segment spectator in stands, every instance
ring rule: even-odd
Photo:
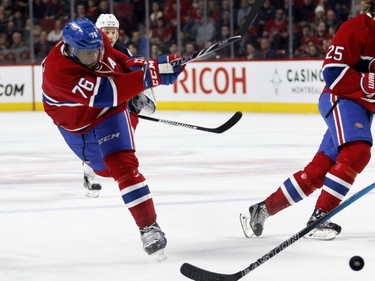
[[[174,36],[173,31],[169,26],[165,24],[165,22],[163,18],[158,18],[156,22],[156,26],[151,29],[151,34],[150,38],[151,44],[155,44],[159,46],[161,46],[160,44],[165,45],[163,46],[168,46],[172,39],[174,39],[173,36]]]
[[[196,43],[199,48],[203,47],[206,42],[214,39],[214,38],[216,34],[216,28],[211,18],[207,18],[207,21],[205,18],[201,18],[198,25],[197,30]]]
[[[320,22],[316,28],[315,32],[316,36],[318,39],[318,44],[317,44],[319,48],[322,48],[323,44],[323,40],[330,38],[330,34],[328,34],[327,26],[325,22],[323,21],[321,22]]]
[[[118,42],[126,46],[129,44],[131,39],[130,38],[124,30],[125,29],[119,29],[119,37]]]
[[[46,19],[58,19],[64,16],[65,10],[65,5],[63,0],[48,0],[47,3],[46,11],[45,16]]]
[[[157,21],[158,19],[163,17],[163,13],[160,7],[160,5],[158,1],[153,1],[151,5],[150,23],[151,28],[152,27],[156,27],[157,25]]]
[[[224,25],[222,26],[221,26],[219,35],[217,36],[216,41],[221,41],[229,38],[230,36],[230,31],[229,26]],[[230,58],[231,56],[231,47],[229,46],[225,48],[224,48],[219,51],[221,59],[222,58]]]
[[[8,19],[5,14],[4,9],[4,8],[1,4],[0,7],[0,31],[5,31],[8,20]]]
[[[20,47],[25,47],[25,45],[24,41],[20,32],[17,31],[12,34],[12,40],[10,46],[11,49],[22,48]]]
[[[188,42],[185,44],[184,53],[183,51],[183,56],[188,56],[192,55],[196,52],[194,43],[192,42]]]
[[[216,0],[209,0],[207,6],[207,16],[212,19],[213,19],[214,22],[218,22],[221,16],[220,7],[218,5]]]
[[[94,0],[88,0],[87,3],[87,7],[85,13],[87,18],[94,22],[98,19],[94,17],[98,16],[97,15],[98,7],[96,5],[96,1]],[[82,16],[79,17],[82,18]]]
[[[49,32],[48,35],[47,40],[53,44],[55,44],[62,39],[63,29],[63,24],[61,20],[56,20],[54,25],[54,29]]]
[[[3,8],[5,18],[8,19],[13,15],[13,4],[11,0],[2,0],[1,3],[1,5]]]
[[[287,46],[289,33],[288,32],[288,21],[287,21],[285,13],[283,9],[277,9],[275,13],[275,17],[266,22],[263,33],[263,37],[268,37],[272,45],[272,48],[277,50],[280,49],[286,49]]]
[[[8,42],[6,33],[2,32],[0,34],[0,52],[6,53],[4,52],[9,48],[9,44]]]
[[[316,6],[314,14],[315,14],[314,18],[311,24],[312,24],[313,30],[316,30],[318,26],[321,22],[325,22],[326,20],[326,15],[324,7],[320,5]]]
[[[24,15],[21,11],[20,9],[17,9],[9,19],[9,20],[14,22],[15,29],[18,31],[22,32],[25,26],[25,19]]]
[[[320,47],[319,47],[315,44],[311,42],[310,43],[308,46],[308,57],[311,58],[322,58],[324,57],[324,53],[322,52]]]
[[[46,57],[53,45],[47,38],[48,35],[46,31],[41,31],[41,32],[37,41],[34,46],[34,51],[36,63],[41,63],[42,60]]]
[[[264,2],[260,12],[255,21],[254,24],[256,27],[258,36],[260,36],[263,34],[264,28],[267,22],[268,22],[275,17],[275,9],[272,5],[270,0],[265,0],[265,2]],[[281,9],[283,8],[278,8]]]
[[[79,3],[81,2],[77,3],[76,8],[76,13],[75,18],[76,20],[81,19],[85,17],[87,17],[86,12],[86,5],[83,3]],[[96,11],[95,16],[97,16],[97,12]],[[95,20],[94,21],[95,23]]]
[[[182,28],[182,31],[184,39],[184,43],[188,42],[189,41],[195,41],[198,27],[198,25],[196,21],[188,11],[185,15],[184,20],[185,18],[185,23]]]
[[[276,50],[272,49],[270,39],[266,37],[262,38],[261,37],[260,44],[259,58],[264,59],[273,59],[277,58],[277,55]]]
[[[240,7],[237,12],[237,16],[236,23],[238,27],[240,27],[242,26],[244,22],[246,17],[250,11],[252,6],[255,1],[256,0],[241,0],[240,5]]]
[[[139,55],[146,56],[148,40],[147,39],[145,36],[141,35],[140,31],[133,31],[132,34],[131,39],[131,43],[134,44],[134,45],[137,50],[137,52]]]
[[[162,54],[163,54],[160,50],[160,49],[159,45],[153,44],[152,43],[150,50],[150,57],[157,57],[161,55]]]
[[[177,3],[175,2],[170,2],[169,4],[165,4],[164,6],[163,13],[163,19],[172,27],[178,26],[177,25]]]
[[[15,27],[15,25],[13,21],[8,21],[6,27],[5,31],[7,35],[7,39],[10,43],[12,39],[12,34],[17,31]]]
[[[312,21],[314,16],[315,6],[314,1],[312,0],[303,0],[302,3],[298,4],[299,3],[296,4],[295,13],[295,17],[296,21],[300,23],[302,25]]]
[[[135,55],[139,55],[139,53],[138,49],[136,45],[130,41],[130,42],[127,47],[128,47],[128,48],[130,52],[133,56]]]
[[[109,3],[105,0],[101,0],[98,4],[98,8],[94,17],[96,19],[98,18],[100,14],[109,14],[110,12]]]
[[[33,16],[36,21],[38,21],[44,18],[45,15],[47,10],[47,5],[45,1],[41,0],[33,0]]]
[[[248,60],[255,60],[260,58],[260,54],[258,50],[256,49],[254,45],[249,43],[250,44],[246,44],[245,53],[245,59]]]
[[[326,22],[328,26],[339,26],[339,23],[337,19],[335,11],[333,9],[330,9],[326,10],[325,22]]]
[[[167,54],[171,55],[180,53],[178,51],[178,47],[176,43],[172,42],[169,47],[169,49],[168,47],[169,53]]]

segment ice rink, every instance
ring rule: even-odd
[[[160,264],[143,251],[138,230],[123,202],[115,182],[101,177],[103,189],[98,199],[86,198],[82,182],[82,164],[69,149],[48,117],[42,112],[0,112],[0,281],[167,281],[188,280],[178,270],[185,261],[212,271],[231,274],[243,269],[304,227],[313,210],[318,193],[268,219],[262,237],[248,239],[244,238],[238,219],[239,213],[250,205],[263,199],[276,189],[291,174],[304,167],[315,153],[325,129],[323,121],[319,115],[245,114],[237,125],[223,134],[215,134],[141,120],[136,133],[137,154],[140,161],[140,170],[147,178],[157,210],[159,224],[167,235],[168,243],[166,250],[169,259]],[[375,279],[375,227],[374,220],[375,192],[370,192],[331,219],[342,226],[343,232],[334,241],[316,241],[301,239],[241,279],[257,281],[314,281],[319,280],[342,281],[369,281]],[[233,113],[158,111],[153,116],[202,126],[215,127],[226,121]],[[359,177],[348,196],[375,181],[375,160],[373,160]],[[348,260],[355,255],[363,256],[366,267],[357,272],[350,269]]]

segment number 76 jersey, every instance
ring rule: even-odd
[[[111,45],[106,35],[103,35],[104,41],[104,52],[103,57],[96,68],[92,70],[78,63],[67,57],[64,53],[63,41],[54,46],[42,64],[43,72],[42,77],[43,105],[46,112],[53,120],[56,125],[65,129],[71,132],[80,134],[86,132],[105,119],[114,114],[126,110],[128,100],[145,90],[143,82],[143,71],[139,70],[131,72],[125,72],[124,66],[128,56],[114,49]]]
[[[348,20],[342,24],[332,40],[326,51],[326,55],[323,64],[323,76],[326,83],[324,91],[338,96],[344,98],[350,99],[362,105],[375,113],[375,100],[369,100],[365,95],[361,87],[362,73],[375,72],[375,22],[369,14],[361,14]]]

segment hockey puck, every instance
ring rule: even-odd
[[[362,257],[358,256],[354,256],[350,259],[349,264],[352,270],[356,271],[360,271],[364,266],[364,261]]]

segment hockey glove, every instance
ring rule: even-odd
[[[375,73],[371,72],[363,74],[362,75],[361,82],[361,87],[364,93],[367,98],[372,98],[375,94]]]
[[[156,106],[156,100],[154,95],[152,89],[147,89],[130,100],[129,100],[128,104],[130,109],[138,114],[141,112],[144,113],[148,114],[152,114],[155,112]]]
[[[144,86],[146,89],[154,87],[161,85],[168,85],[172,84],[176,81],[179,74],[184,70],[185,66],[181,66],[173,67],[169,62],[179,57],[175,55],[162,55],[155,59],[150,60],[146,62],[143,68],[144,74]]]
[[[124,67],[125,71],[130,72],[141,70],[142,70],[146,62],[145,58],[143,57],[129,57],[131,58],[127,59],[123,67]]]

